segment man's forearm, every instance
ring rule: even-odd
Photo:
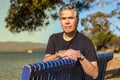
[[[97,62],[89,62],[85,57],[84,60],[79,60],[86,74],[90,76],[94,79],[96,79],[98,75],[98,71]]]
[[[47,61],[55,60],[60,58],[58,54],[52,54],[54,55],[48,54],[46,54],[43,60],[44,62]]]

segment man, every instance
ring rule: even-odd
[[[86,74],[87,74],[93,78],[94,79],[96,79],[98,75],[98,68],[96,59],[97,59],[95,50],[93,45],[91,41],[91,40],[86,37],[81,33],[77,31],[77,27],[79,20],[79,12],[72,6],[68,4],[66,5],[61,8],[59,13],[60,17],[60,23],[62,27],[63,31],[63,32],[51,35],[49,39],[47,47],[45,56],[43,61],[47,61],[63,58],[70,58],[74,60],[79,60],[79,61],[82,66],[82,67]]]

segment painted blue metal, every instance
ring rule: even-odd
[[[32,63],[28,65],[23,67],[21,76],[20,80],[92,80],[92,78],[85,74],[79,62],[75,61],[71,59],[57,59],[59,60],[55,60],[46,62],[34,63]],[[98,61],[99,75],[97,79],[95,80],[104,80],[104,79],[106,68],[108,61],[112,59],[113,57],[113,53],[111,52],[106,52],[108,53],[97,54],[98,59],[97,59]]]

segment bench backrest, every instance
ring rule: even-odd
[[[46,62],[34,63],[27,65],[26,65],[23,67],[21,76],[20,80],[93,80],[90,77],[85,74],[79,63],[79,62],[69,59],[58,59],[60,60],[55,60]],[[113,53],[111,52],[106,52],[108,53],[97,54],[98,59],[97,59],[98,61],[99,75],[97,79],[98,80],[104,80],[104,79],[106,68],[108,61],[112,59],[113,57]]]

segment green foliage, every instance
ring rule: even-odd
[[[88,17],[81,20],[82,25],[85,27],[83,31],[82,32],[86,34],[87,36],[88,34],[88,38],[89,36],[97,48],[97,50],[103,49],[103,48],[105,49],[116,46],[118,47],[120,44],[119,40],[120,42],[120,37],[117,36],[113,34],[110,28],[110,22],[108,21],[108,17],[109,18],[111,14],[105,14],[101,12],[97,12],[97,13],[90,15]],[[113,13],[112,14],[113,16]]]
[[[117,53],[120,52],[120,37],[118,36],[116,36],[114,35],[111,40],[110,43],[112,47],[113,45],[114,51],[115,52]]]
[[[48,24],[49,26],[50,20],[48,19],[53,18],[55,21],[58,17],[57,10],[57,8],[64,4],[69,3],[74,5],[79,11],[86,10],[94,6],[90,4],[94,2],[96,2],[96,4],[100,4],[95,1],[97,0],[66,0],[68,1],[62,0],[10,0],[11,5],[5,20],[7,22],[6,27],[10,32],[15,33],[19,33],[23,31],[27,31],[29,32],[33,31],[40,30],[43,28],[41,27],[46,27]],[[106,14],[102,12],[98,12],[94,14],[89,15],[85,18],[81,20],[81,24],[85,27],[83,31],[82,32],[88,35],[92,40],[95,44],[98,50],[102,48],[108,48],[112,46],[116,46],[119,47],[120,43],[120,37],[117,36],[113,34],[110,28],[112,23],[109,20],[109,18],[116,17],[119,19],[120,19],[120,13],[119,6],[120,8],[120,4],[118,1],[117,8],[112,11],[111,12],[110,14]],[[118,26],[114,25],[116,28],[116,29],[120,31],[120,29]],[[108,2],[106,1],[107,4],[110,4],[108,0]]]
[[[99,33],[93,37],[91,38],[94,43],[97,47],[97,49],[106,48],[110,47],[110,45],[109,44],[113,36],[113,34],[109,34],[109,35],[104,32],[101,32]]]
[[[41,27],[46,27],[50,22],[50,18],[54,19],[55,21],[58,17],[57,10],[57,8],[66,3],[68,3],[72,4],[76,7],[77,7],[79,11],[83,10],[84,9],[88,9],[89,7],[89,3],[93,1],[94,0],[67,0],[69,1],[61,0],[10,0],[11,5],[10,6],[10,10],[9,8],[8,15],[6,17],[5,21],[7,22],[6,27],[10,32],[14,33],[18,33],[23,31],[27,31],[29,32],[33,31],[40,30],[43,28]]]
[[[96,46],[97,46],[97,50],[104,49],[102,48],[106,49],[114,47],[118,47],[120,50],[120,45],[119,47],[120,43],[120,37],[115,35],[111,33],[109,34],[104,33],[106,32],[99,32],[101,33],[97,33],[94,37],[91,37],[91,39]]]
[[[55,20],[57,16],[58,17],[57,15],[56,17],[56,13],[52,12],[57,8],[55,7],[57,4],[61,4],[63,3],[62,0],[11,0],[11,3],[9,11],[7,16],[5,20],[7,23],[6,28],[8,28],[10,32],[16,33],[16,32],[18,33],[22,31],[27,31],[29,32],[39,30],[43,27],[47,26],[50,22],[49,21],[49,17],[51,17],[52,16]]]

